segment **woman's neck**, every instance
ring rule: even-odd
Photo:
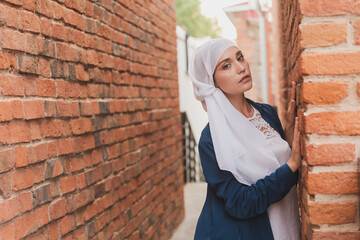
[[[225,94],[228,99],[233,106],[246,117],[248,118],[252,116],[253,115],[253,111],[251,106],[246,100],[244,93],[243,93],[239,95],[231,95]]]

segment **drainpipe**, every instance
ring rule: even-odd
[[[186,31],[185,40],[185,47],[186,63],[186,72],[188,72],[189,57],[188,48],[189,47],[188,44],[188,40],[190,36]]]
[[[261,76],[262,88],[263,102],[268,103],[269,103],[269,85],[268,66],[268,62],[267,51],[268,53],[267,44],[266,23],[265,13],[261,8],[259,0],[255,0],[254,3],[255,1],[256,10],[259,16],[259,24],[260,46],[261,62],[262,66],[262,78]]]

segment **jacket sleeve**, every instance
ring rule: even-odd
[[[231,172],[219,169],[210,135],[208,130],[208,133],[204,132],[202,133],[209,136],[202,136],[199,143],[199,151],[203,170],[205,178],[210,187],[214,190],[215,194],[224,201],[226,212],[233,217],[241,219],[248,219],[264,213],[270,205],[281,200],[288,193],[292,186],[296,184],[297,180],[297,175],[293,173],[286,163],[280,167],[273,173],[258,181],[250,186],[245,185],[238,182]]]

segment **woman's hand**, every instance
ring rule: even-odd
[[[296,95],[296,84],[293,80],[292,85],[290,101],[288,107],[286,118],[285,127],[285,140],[288,142],[289,146],[292,146],[292,144],[294,136],[294,129],[296,110],[296,103],[295,99]]]
[[[296,117],[295,122],[293,137],[292,147],[292,151],[290,159],[287,163],[288,165],[294,173],[300,166],[301,161],[300,152],[300,141],[299,122],[298,117]]]

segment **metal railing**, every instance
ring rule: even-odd
[[[184,182],[186,183],[191,182],[195,182],[204,181],[204,177],[198,155],[196,149],[197,144],[194,137],[192,130],[191,125],[188,119],[186,112],[181,112],[182,123],[182,127],[183,139],[182,137],[183,145],[183,155],[184,177]]]

